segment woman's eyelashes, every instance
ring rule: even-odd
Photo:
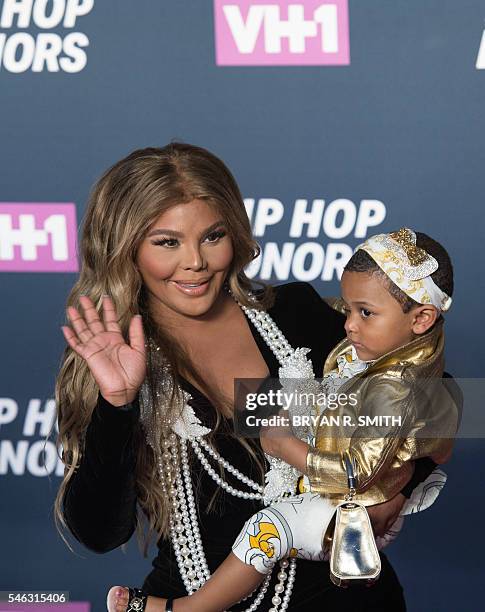
[[[210,242],[216,242],[222,238],[226,235],[226,231],[221,229],[222,230],[215,230],[206,236],[206,240]]]
[[[156,246],[162,246],[170,248],[175,248],[173,247],[178,246],[178,240],[174,238],[163,238],[153,241],[152,240],[152,244]]]
[[[179,239],[174,238],[163,238],[152,241],[152,244],[156,246],[163,246],[169,248],[174,248],[180,245]],[[222,230],[216,230],[209,233],[203,240],[203,242],[216,243],[226,235],[226,231]]]

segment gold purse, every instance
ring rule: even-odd
[[[330,578],[335,585],[343,587],[362,582],[372,582],[378,579],[381,569],[381,563],[368,513],[364,505],[353,500],[356,490],[355,465],[348,452],[344,452],[344,459],[348,479],[349,493],[345,496],[345,501],[338,505],[336,510],[335,527],[332,542],[330,562]]]

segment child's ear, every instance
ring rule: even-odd
[[[429,330],[435,323],[439,316],[438,310],[433,305],[421,305],[412,311],[413,318],[412,321],[412,329],[413,333],[420,335]]]

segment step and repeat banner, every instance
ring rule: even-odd
[[[143,558],[134,541],[110,554],[95,555],[70,538],[71,552],[53,527],[53,500],[63,472],[54,444],[54,382],[65,343],[61,331],[66,297],[79,272],[78,232],[91,186],[106,168],[136,148],[164,145],[174,139],[207,147],[226,162],[238,181],[261,253],[248,269],[248,275],[276,284],[298,280],[311,282],[322,296],[338,295],[341,272],[356,245],[370,235],[406,226],[429,234],[447,247],[456,269],[454,303],[446,318],[446,370],[458,378],[483,377],[484,230],[485,158],[485,0],[135,0],[0,0],[0,280],[2,297],[0,395],[0,591],[69,592],[71,610],[103,610],[106,591],[111,584],[140,584],[150,568],[150,557]],[[477,601],[484,567],[480,546],[469,547],[464,531],[455,527],[484,499],[482,470],[485,443],[478,439],[460,440],[448,467],[449,482],[435,508],[410,521],[388,552],[404,586],[410,611],[477,609],[465,594],[471,583]]]

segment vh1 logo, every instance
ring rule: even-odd
[[[216,65],[346,65],[350,64],[348,9],[348,0],[258,0],[214,0],[215,31],[216,43]]]
[[[78,272],[77,251],[77,230],[75,205],[71,203],[0,203],[0,271],[19,272]]]

